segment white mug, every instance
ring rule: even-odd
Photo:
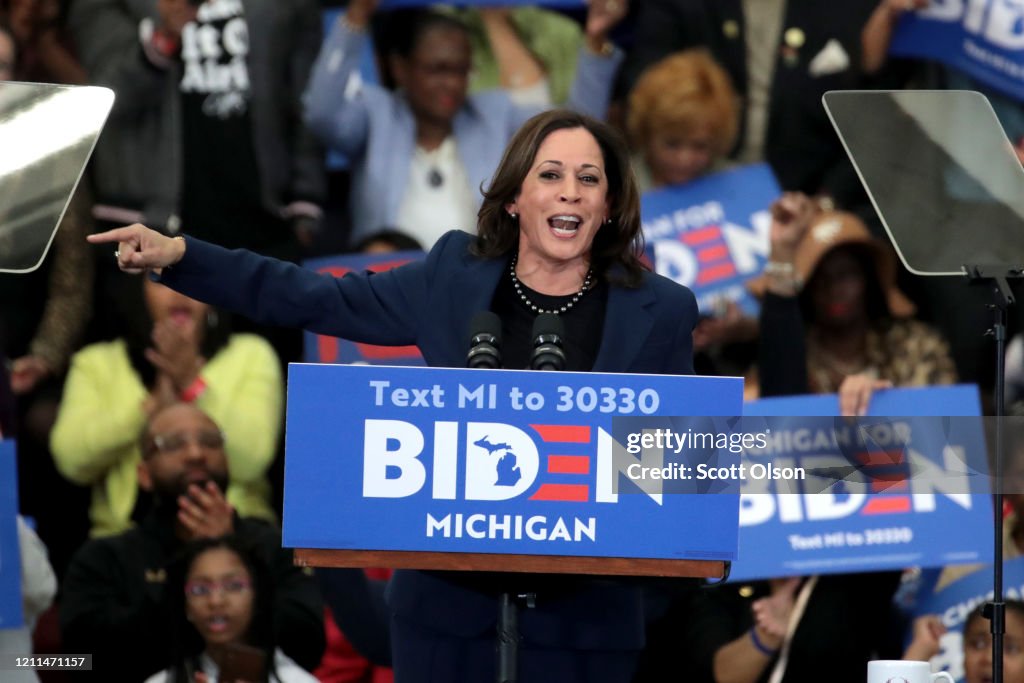
[[[947,672],[932,673],[929,662],[898,660],[876,660],[868,662],[867,677],[867,683],[931,683],[935,681],[944,680],[950,683],[955,683],[953,677]]]

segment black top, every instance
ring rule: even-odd
[[[272,255],[279,255],[273,248],[290,240],[291,232],[283,218],[273,214],[263,206],[260,177],[253,137],[246,42],[240,41],[238,25],[246,20],[240,16],[219,16],[208,21],[197,20],[195,29],[183,35],[184,75],[180,84],[184,148],[183,163],[182,220],[188,234],[231,248],[246,248]]]
[[[559,314],[565,326],[566,339],[564,343],[567,371],[590,371],[596,359],[601,340],[608,294],[608,285],[599,279],[566,313]],[[533,347],[531,336],[533,324],[537,316],[521,299],[513,285],[510,272],[507,266],[505,273],[498,283],[490,309],[502,320],[502,366],[507,369],[524,369],[528,367]],[[550,296],[535,292],[520,281],[520,288],[534,304],[545,310],[558,309],[571,301],[574,295]]]

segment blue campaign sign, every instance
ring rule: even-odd
[[[869,416],[926,416],[972,417],[980,415],[980,405],[976,385],[955,385],[939,387],[894,389],[875,392],[871,398]],[[744,404],[744,416],[839,416],[838,396],[833,394],[765,398]]]
[[[18,507],[15,444],[14,440],[2,440],[0,444],[0,629],[19,628],[24,625],[22,609],[21,574],[21,567],[16,520]]]
[[[792,575],[875,571],[913,566],[932,567],[955,563],[991,561],[991,549],[981,540],[987,538],[992,513],[983,434],[976,388],[970,385],[938,388],[891,390],[873,396],[871,416],[853,421],[838,417],[836,396],[813,396],[767,399],[744,406],[744,431],[770,432],[767,449],[746,451],[743,462],[804,469],[807,477],[800,481],[745,480],[741,487],[739,554],[731,573],[736,580]]]
[[[393,347],[359,343],[306,331],[304,335],[304,359],[309,362],[320,363],[354,363],[384,365],[423,365],[423,359],[417,346],[397,346]],[[351,271],[359,272],[366,270],[381,272],[415,260],[423,260],[425,253],[417,251],[406,251],[375,254],[355,254],[319,258],[305,261],[304,266],[318,272],[340,277]]]
[[[968,574],[937,589],[926,596],[920,596],[914,616],[937,614],[948,631],[940,638],[940,652],[930,660],[932,671],[948,671],[958,683],[963,683],[965,676],[963,661],[963,634],[967,618],[975,608],[992,599],[992,565],[983,565]],[[1014,600],[1024,600],[1024,558],[1019,557],[1003,562],[1004,598]],[[988,623],[986,619],[984,631],[988,632]]]
[[[904,15],[897,27],[889,50],[893,55],[917,58],[934,59],[963,72],[1015,99],[1024,99],[1024,4],[1017,0],[945,0],[931,2],[929,6],[916,12]]]
[[[289,373],[283,541],[287,547],[679,559],[728,560],[735,558],[738,506],[736,495],[655,495],[640,490],[625,477],[622,449],[612,444],[612,419],[620,416],[737,415],[743,398],[741,378],[292,364]]]
[[[770,205],[780,194],[779,186],[767,164],[755,164],[701,178],[682,186],[666,188],[645,193],[641,198],[641,214],[648,255],[658,273],[692,289],[697,297],[700,311],[713,312],[722,300],[735,301],[748,314],[757,315],[758,305],[743,284],[761,272],[769,254]]]

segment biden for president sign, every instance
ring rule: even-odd
[[[665,495],[631,485],[625,473],[630,462],[611,437],[613,418],[682,415],[737,415],[741,409],[742,379],[728,378],[292,364],[289,375],[283,541],[287,547],[357,550],[421,551],[730,561],[735,557],[738,514],[737,495]]]
[[[930,567],[991,560],[990,535],[992,512],[984,437],[976,386],[960,386],[886,390],[871,398],[871,414],[856,420],[838,417],[837,396],[809,396],[766,399],[745,405],[745,430],[769,433],[765,448],[746,452],[742,461],[803,468],[807,476],[799,482],[749,479],[743,482],[740,513],[739,555],[730,575],[735,580],[797,575],[891,570],[911,566]]]
[[[749,314],[756,314],[758,306],[743,284],[761,272],[769,254],[770,205],[781,192],[768,164],[754,164],[704,177],[684,185],[647,192],[641,197],[641,214],[648,255],[658,273],[692,289],[697,298],[699,309],[705,314],[715,310],[720,302],[733,301]]]

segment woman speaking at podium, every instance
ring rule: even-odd
[[[608,125],[574,112],[555,109],[530,119],[512,138],[480,208],[476,236],[457,231],[446,233],[424,260],[381,273],[351,273],[340,279],[241,250],[231,251],[191,238],[170,238],[138,224],[90,236],[92,243],[117,243],[115,255],[122,270],[151,276],[187,295],[269,324],[292,326],[365,343],[418,346],[430,366],[464,367],[468,326],[476,313],[490,309],[502,319],[504,367],[525,368],[532,348],[530,335],[533,319],[541,312],[559,313],[565,323],[567,370],[606,372],[692,374],[692,331],[699,313],[692,292],[643,268],[638,194],[624,140]],[[398,681],[489,681],[495,676],[495,628],[500,593],[536,592],[535,607],[520,610],[519,680],[526,681],[629,681],[643,642],[644,619],[639,587],[590,578],[398,571],[389,590],[394,667]]]

